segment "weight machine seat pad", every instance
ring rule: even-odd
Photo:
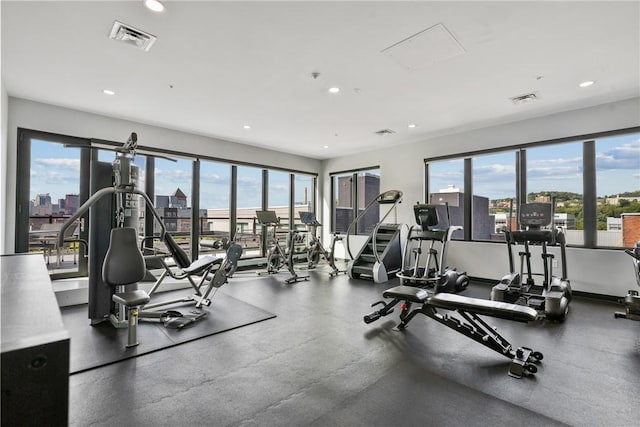
[[[214,257],[216,256],[207,255],[192,263],[187,267],[182,269],[186,274],[192,275],[200,273],[204,271],[214,264],[218,264],[222,262],[222,258]]]
[[[424,303],[429,296],[428,292],[425,290],[420,288],[409,286],[398,286],[388,289],[383,292],[383,297],[388,298],[393,298],[413,302],[420,303]]]
[[[112,300],[117,303],[121,304],[127,307],[131,307],[143,305],[150,301],[150,297],[145,291],[141,290],[134,290],[132,291],[117,293],[113,295]]]
[[[468,297],[447,293],[439,293],[428,298],[424,303],[430,306],[450,310],[461,310],[473,313],[522,322],[527,322],[536,320],[537,316],[537,312],[534,308],[514,304]]]

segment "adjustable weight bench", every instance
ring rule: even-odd
[[[394,329],[399,330],[405,329],[410,321],[418,314],[423,314],[489,348],[510,359],[509,375],[516,378],[521,378],[525,373],[534,374],[538,371],[536,365],[543,357],[542,353],[527,347],[520,347],[514,350],[513,346],[492,327],[478,316],[483,315],[526,323],[538,319],[538,312],[533,308],[512,304],[468,297],[447,293],[441,293],[430,295],[426,290],[408,286],[397,286],[383,292],[383,297],[392,300],[388,302],[382,301],[375,302],[372,306],[383,305],[381,309],[364,316],[364,322],[368,324],[392,313],[396,305],[402,301],[400,318],[402,322]],[[420,304],[418,308],[411,310],[413,303]],[[437,310],[448,310],[443,314]],[[456,312],[460,317],[455,316]]]
[[[150,298],[154,295],[158,288],[167,276],[177,280],[187,279],[194,291],[195,295],[176,300],[153,304],[147,304],[144,309],[149,309],[165,305],[176,303],[182,303],[197,302],[198,306],[203,304],[210,305],[202,298],[201,288],[206,281],[211,279],[211,273],[215,266],[219,266],[223,263],[223,258],[208,255],[192,262],[187,254],[178,244],[169,233],[165,233],[162,239],[166,247],[169,252],[144,256],[147,269],[163,269],[162,273],[156,280],[149,292]],[[170,266],[164,258],[171,257],[174,261],[177,268]],[[193,278],[199,276],[199,282],[196,284]]]

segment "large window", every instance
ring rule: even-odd
[[[237,204],[235,237],[235,241],[243,246],[243,257],[253,257],[261,255],[261,230],[256,221],[256,210],[262,210],[262,176],[263,170],[259,168],[243,166],[237,166],[237,181],[236,194]]]
[[[358,172],[356,180],[357,211],[358,215],[363,214],[358,222],[356,231],[360,234],[370,234],[373,230],[380,219],[380,208],[378,204],[373,204],[366,213],[363,213],[368,204],[381,193],[380,186],[380,173],[379,169],[372,169]]]
[[[333,204],[332,209],[332,226],[334,232],[346,232],[356,215],[361,215],[368,204],[381,193],[380,184],[380,168],[375,168],[363,170],[339,173],[331,175]],[[379,209],[378,205],[373,205],[369,211],[360,218],[357,224],[350,231],[355,234],[369,234],[379,221]]]
[[[280,218],[281,228],[283,230],[289,229],[292,220],[289,216],[290,196],[290,174],[286,172],[272,170],[268,170],[268,210],[272,210],[276,212],[276,216]]]
[[[166,231],[173,235],[176,241],[187,253],[191,254],[192,203],[192,178],[193,160],[178,158],[175,162],[161,158],[155,158],[155,198],[154,202],[156,209],[164,221]]]
[[[78,241],[72,242],[62,248],[58,248],[57,241],[62,224],[75,214],[83,200],[80,194],[81,168],[81,149],[46,140],[32,139],[31,146],[30,179],[28,209],[28,253],[42,253],[50,272],[56,277],[72,276],[79,273],[86,249],[81,247]],[[78,219],[65,233],[67,239],[79,239],[83,222]]]
[[[527,202],[540,202],[549,203],[555,199],[555,226],[563,227],[567,245],[584,245],[583,220],[583,168],[582,141],[573,143],[557,144],[529,148],[526,149],[526,178]]]
[[[470,153],[460,157],[426,160],[428,198],[430,203],[448,203],[451,211],[452,224],[471,228],[471,234],[466,235],[473,240],[504,240],[500,233],[503,228],[517,228],[517,204],[524,202],[555,202],[554,225],[564,228],[567,245],[593,247],[633,247],[640,237],[640,133],[636,128],[633,132],[609,132],[604,136],[595,135],[570,141],[534,143],[513,147],[513,151],[500,151],[478,154]],[[471,186],[472,197],[464,198],[465,183]],[[509,212],[511,200],[513,203],[511,216]],[[463,207],[466,200],[470,207]]]
[[[472,236],[474,240],[505,241],[505,236],[503,229],[513,229],[516,212],[515,200],[516,196],[516,176],[515,169],[516,156],[514,151],[476,156],[472,157],[472,186],[473,190],[472,207]]]
[[[231,239],[230,230],[231,225],[230,208],[231,174],[231,165],[223,163],[203,160],[200,164],[200,198],[199,202],[200,242],[200,253],[220,253],[225,250],[214,242],[222,242]]]
[[[636,241],[640,241],[640,133],[631,134],[599,139],[596,142],[597,224],[597,246],[620,247],[633,247]]]
[[[354,220],[353,209],[353,192],[352,187],[353,177],[353,173],[345,173],[332,176],[332,195],[333,193],[332,219],[333,231],[342,233],[346,232],[350,223]]]
[[[446,209],[440,209],[441,215],[446,217],[441,218],[438,227],[450,225],[457,226],[464,226],[464,212],[465,208],[464,191],[464,159],[452,159],[432,162],[428,166],[428,181],[429,203],[432,204],[447,205],[449,212],[450,224],[447,224]],[[456,231],[452,236],[453,239],[463,239],[465,234],[461,231]]]

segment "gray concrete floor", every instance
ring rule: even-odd
[[[206,426],[282,426],[323,425],[349,426],[434,425],[470,426],[523,425],[640,426],[640,323],[613,318],[616,304],[577,298],[572,303],[568,320],[561,324],[524,324],[483,317],[516,346],[525,345],[545,353],[537,375],[519,380],[507,376],[509,360],[420,314],[405,332],[392,331],[398,315],[392,315],[366,326],[361,317],[370,311],[370,304],[381,298],[381,292],[396,283],[380,284],[340,277],[331,279],[323,271],[311,272],[311,281],[288,285],[281,283],[287,274],[253,280],[233,279],[219,291],[276,314],[276,318],[83,373],[70,376],[70,425],[77,426]],[[475,284],[463,294],[488,298],[491,286]]]

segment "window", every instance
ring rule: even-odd
[[[515,227],[516,208],[515,204],[516,194],[516,159],[515,152],[506,152],[476,156],[472,157],[472,186],[473,190],[472,213],[472,240],[506,241],[503,230]]]
[[[381,193],[380,186],[380,168],[371,168],[363,170],[333,174],[331,178],[333,203],[332,212],[332,227],[335,232],[346,232],[356,215],[362,214],[367,205]],[[369,234],[379,221],[379,206],[372,206],[370,210],[360,219],[351,232],[355,234]]]
[[[299,212],[315,212],[314,195],[314,176],[295,174],[294,179],[294,223],[296,224],[296,228],[300,230],[305,228],[300,219]]]
[[[550,203],[555,197],[555,225],[563,228],[567,245],[584,245],[583,220],[583,176],[582,141],[574,143],[556,144],[530,148],[526,148],[526,178],[527,202],[537,202]]]
[[[357,177],[356,193],[357,197],[357,210],[358,216],[362,214],[367,205],[381,193],[380,186],[380,173],[378,168],[370,170],[358,172]],[[373,204],[367,213],[362,216],[357,225],[357,234],[370,234],[380,220],[380,209],[378,204]]]
[[[428,182],[429,204],[444,204],[448,205],[451,223],[450,225],[464,226],[464,159],[435,161],[428,164]],[[452,236],[453,239],[463,239],[464,235],[463,231],[456,231]],[[446,225],[446,219],[441,217],[440,224]]]
[[[290,196],[290,174],[287,172],[268,170],[268,210],[272,210],[276,212],[276,216],[280,218],[281,228],[282,230],[286,230],[290,228],[291,218],[289,218]]]
[[[81,149],[42,139],[30,139],[31,149],[28,205],[28,236],[23,237],[28,243],[28,253],[42,253],[53,278],[68,277],[79,274],[85,251],[78,242],[69,243],[58,253],[57,241],[62,224],[75,214],[86,197],[82,198],[80,192],[81,170]],[[79,239],[82,223],[80,220],[66,230],[67,239]]]
[[[200,236],[201,243],[200,248],[200,253],[209,253],[220,254],[224,252],[223,248],[215,248],[213,243],[231,239],[230,230],[231,225],[230,216],[231,167],[229,164],[202,160],[200,164],[200,198],[199,202]]]
[[[191,256],[191,238],[192,216],[191,202],[192,194],[192,177],[193,161],[185,159],[178,158],[176,162],[161,158],[156,158],[154,174],[155,184],[154,194],[155,198],[154,202],[157,211],[164,220],[166,231],[170,233],[184,250]]]
[[[624,247],[631,248],[635,246],[635,242],[640,241],[640,132],[612,137],[597,139],[596,146],[597,228],[597,245],[607,247]]]
[[[353,211],[353,192],[352,187],[353,177],[353,173],[343,173],[332,177],[332,192],[334,201],[332,210],[333,226],[333,231],[342,233],[346,232],[354,218]]]
[[[256,210],[262,210],[262,177],[263,169],[259,168],[244,166],[237,166],[237,185],[236,189],[237,205],[236,219],[235,241],[243,247],[243,257],[253,257],[261,255],[261,231],[256,221]]]

